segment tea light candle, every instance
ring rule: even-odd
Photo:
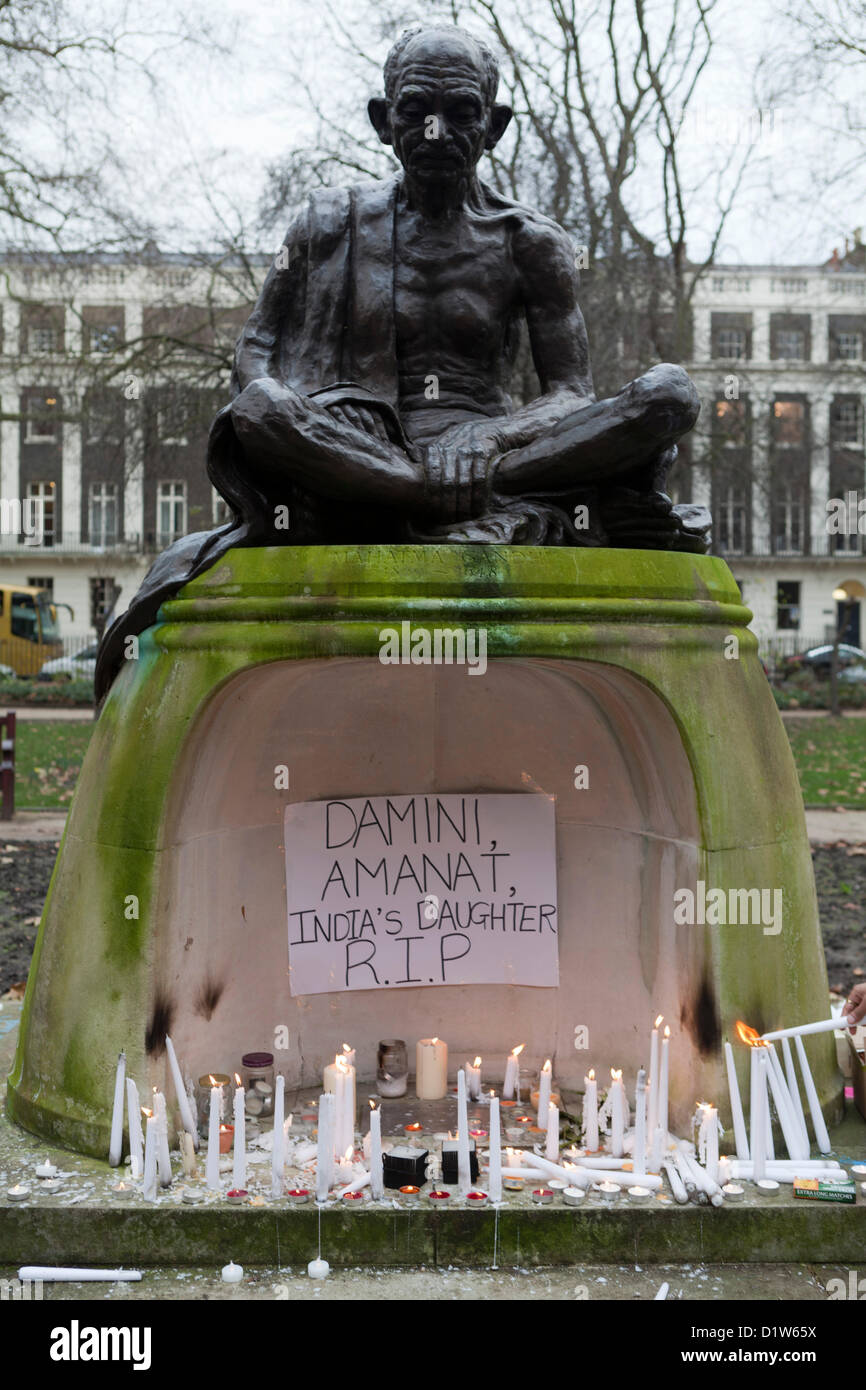
[[[638,1185],[627,1188],[629,1200],[634,1204],[647,1204],[651,1199],[653,1194],[650,1189]]]
[[[193,1189],[186,1188],[182,1192],[182,1201],[186,1204],[199,1204],[203,1199],[201,1193]]]
[[[330,1269],[329,1263],[325,1259],[317,1258],[309,1262],[307,1268],[308,1276],[315,1279],[324,1279],[329,1275]]]
[[[605,1181],[597,1185],[599,1194],[604,1201],[612,1203],[617,1201],[619,1197],[621,1189],[618,1184],[609,1181]]]
[[[423,1125],[417,1121],[404,1126],[404,1132],[411,1138],[419,1138],[423,1132]]]
[[[230,1284],[239,1283],[243,1277],[243,1268],[231,1262],[223,1267],[221,1273],[222,1281]]]
[[[866,1165],[853,1165],[850,1170],[851,1174],[857,1179],[866,1179]]]
[[[36,1176],[41,1179],[48,1179],[56,1177],[58,1171],[56,1166],[52,1164],[47,1157],[42,1164],[38,1164],[35,1169]]]
[[[483,1129],[469,1129],[469,1137],[477,1141],[487,1137],[487,1131]]]
[[[562,1197],[564,1204],[571,1206],[579,1206],[585,1201],[585,1194],[584,1190],[570,1185],[565,1187],[562,1193]]]
[[[446,1190],[432,1190],[428,1195],[430,1200],[440,1202],[450,1199],[450,1193]]]
[[[413,1185],[404,1185],[399,1188],[400,1195],[409,1202],[415,1202],[420,1195],[420,1188]]]
[[[780,1190],[780,1183],[772,1179],[763,1178],[758,1180],[755,1184],[760,1194],[765,1197],[778,1197]]]
[[[534,1203],[541,1204],[548,1204],[552,1203],[554,1196],[554,1191],[549,1188],[541,1188],[532,1190],[531,1195],[531,1199]]]
[[[342,1200],[352,1202],[360,1201],[364,1199],[364,1193],[360,1191],[347,1191],[342,1194]]]
[[[116,1198],[123,1199],[128,1197],[132,1190],[130,1184],[121,1181],[111,1187],[111,1195]]]
[[[228,1202],[235,1204],[241,1204],[246,1200],[249,1194],[247,1190],[243,1189],[231,1189],[226,1194]]]
[[[473,1208],[480,1208],[487,1205],[489,1199],[487,1193],[480,1191],[470,1191],[466,1196],[466,1200],[471,1204]]]
[[[234,1135],[234,1125],[224,1124],[219,1126],[219,1152],[222,1156],[232,1151]]]
[[[447,1043],[438,1038],[418,1040],[416,1047],[416,1095],[421,1100],[436,1100],[443,1099],[447,1093],[447,1075],[448,1053]]]
[[[287,1193],[288,1198],[295,1204],[303,1204],[309,1201],[310,1195],[309,1189],[290,1189]]]
[[[7,1190],[7,1197],[13,1201],[21,1201],[27,1199],[30,1195],[30,1189],[25,1185],[19,1183]]]
[[[745,1189],[739,1184],[730,1182],[723,1185],[722,1190],[726,1199],[732,1201],[739,1201],[743,1199]]]

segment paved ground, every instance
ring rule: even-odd
[[[60,839],[64,829],[67,813],[63,811],[23,811],[16,813],[13,821],[0,821],[0,843],[29,841],[52,842]]]

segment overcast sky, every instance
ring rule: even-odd
[[[252,6],[248,0],[193,0],[182,8],[185,18],[211,25],[216,43],[205,40],[195,47],[169,49],[158,61],[159,96],[127,73],[103,109],[128,192],[154,218],[165,246],[198,241],[214,214],[208,198],[230,219],[233,207],[248,221],[256,208],[268,163],[313,133],[313,121],[295,74],[300,71],[328,105],[354,95],[342,61],[322,38],[318,3],[292,0]],[[855,148],[834,133],[843,123],[842,103],[863,100],[861,73],[841,71],[824,92],[787,90],[780,105],[763,115],[763,133],[740,204],[729,222],[720,255],[726,261],[787,263],[823,261],[855,226],[865,224],[863,160],[850,166],[845,179],[825,189],[826,174],[850,162]],[[705,73],[683,147],[691,183],[699,188],[708,169],[732,156],[758,118],[752,91],[752,71],[763,52],[766,88],[788,84],[787,33],[771,0],[721,0],[712,20],[716,46]],[[716,214],[710,187],[705,184],[692,196],[690,254],[700,256]],[[648,230],[656,231],[655,179],[647,172],[642,184]],[[337,0],[337,12],[349,22],[366,11],[360,0]],[[362,28],[374,57],[384,57],[388,40],[377,41],[374,22]],[[132,0],[144,27],[154,11],[141,0]],[[356,88],[360,108],[365,83]]]

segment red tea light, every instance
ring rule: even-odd
[[[234,1125],[220,1125],[219,1132],[219,1153],[226,1154],[232,1151],[234,1136]]]
[[[541,1188],[531,1191],[531,1197],[532,1201],[539,1204],[547,1204],[552,1203],[554,1196],[554,1191],[550,1189]]]
[[[468,1132],[471,1138],[477,1140],[487,1137],[487,1131],[483,1129],[472,1129]]]
[[[429,1199],[435,1201],[443,1201],[450,1198],[450,1193],[445,1190],[432,1190],[429,1194]]]
[[[363,1200],[363,1193],[359,1190],[354,1192],[347,1192],[343,1194],[343,1200],[352,1201],[356,1201]]]
[[[472,1191],[467,1194],[467,1201],[471,1203],[476,1207],[482,1207],[487,1205],[489,1199],[487,1193],[480,1191]]]
[[[415,1122],[404,1126],[404,1132],[411,1136],[419,1136],[423,1131],[423,1126],[420,1122]]]
[[[523,1115],[514,1117],[514,1123],[518,1125],[525,1126],[531,1125],[532,1121],[530,1116]]]
[[[244,1189],[232,1189],[227,1192],[227,1199],[230,1203],[239,1204],[245,1201],[248,1197],[248,1191]]]
[[[298,1204],[304,1203],[308,1201],[310,1196],[309,1190],[305,1189],[291,1189],[286,1193],[289,1199]]]
[[[408,1185],[404,1185],[399,1188],[400,1195],[409,1200],[416,1200],[420,1195],[420,1189],[418,1186]]]

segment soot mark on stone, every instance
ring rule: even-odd
[[[709,983],[705,978],[694,1002],[693,1017],[693,1029],[699,1052],[705,1056],[717,1053],[721,1045],[721,1028],[715,999]]]
[[[174,1004],[167,996],[158,994],[154,1002],[153,1008],[145,1037],[146,1051],[149,1056],[159,1056],[165,1051],[165,1036],[170,1033],[174,1012]]]
[[[220,1000],[225,987],[223,983],[217,983],[210,979],[206,979],[199,992],[194,1010],[209,1022]]]

